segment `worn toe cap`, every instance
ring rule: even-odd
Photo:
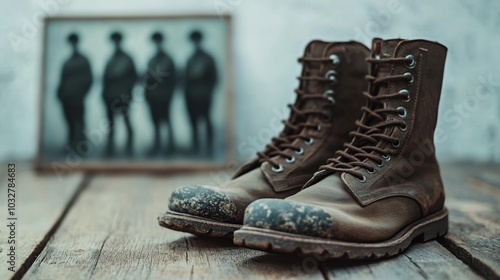
[[[181,187],[175,190],[170,197],[169,206],[170,210],[187,214],[193,215],[225,222],[236,222],[237,218],[237,207],[233,200],[226,194],[219,189],[212,187],[195,185],[191,186]]]
[[[245,210],[244,225],[290,233],[325,238],[331,238],[334,234],[335,229],[333,219],[330,214],[319,207],[298,202],[278,199],[260,199],[250,204]]]

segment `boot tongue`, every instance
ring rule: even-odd
[[[395,51],[400,42],[404,39],[399,39],[383,40],[379,38],[374,38],[372,42],[372,47],[371,58],[380,59],[386,59],[394,57]],[[393,67],[392,63],[382,63],[380,64],[374,64],[371,66],[370,75],[376,78],[384,77],[390,75]],[[389,94],[388,89],[387,83],[383,83],[376,86],[370,85],[370,93],[374,95],[385,95]],[[365,123],[369,125],[374,125],[380,121],[374,118],[368,118]],[[381,108],[384,104],[372,104],[371,109],[376,109]]]
[[[304,55],[305,58],[322,58],[325,56],[325,52],[331,44],[330,42],[318,41],[313,41],[308,44],[305,50]],[[323,69],[320,68],[323,63],[319,62],[305,62],[303,68],[301,75],[305,77],[312,77],[322,75]],[[323,82],[315,81],[302,81],[300,88],[307,93],[317,93],[324,84]],[[302,104],[298,104],[300,109],[313,109],[317,108],[321,106],[322,102],[317,100],[311,100],[311,99],[304,102],[298,102]]]
[[[309,43],[306,48],[304,53],[304,57],[320,58],[324,56],[323,55],[325,48],[331,43],[327,42],[321,41],[316,40]]]
[[[376,47],[379,49],[379,53],[381,58],[389,58],[394,56],[394,54],[395,50],[398,45],[403,39],[380,40],[379,40],[379,42],[375,38],[373,43],[377,44],[378,42],[380,45],[380,47]]]
[[[383,40],[378,38],[374,38],[372,42],[372,50],[371,57],[378,59],[385,59],[394,57],[394,53],[396,48],[401,41],[404,41],[401,39]],[[372,75],[377,78],[385,76],[390,75],[392,68],[392,64],[388,63],[379,64],[372,68],[371,76]],[[378,94],[387,94],[386,89],[387,85],[383,84],[379,86]]]

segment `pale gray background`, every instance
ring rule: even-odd
[[[50,9],[44,9],[38,1],[17,1],[0,3],[1,35],[0,60],[0,158],[31,159],[36,153],[38,106],[38,89],[40,73],[42,28],[38,27],[33,34],[23,33],[23,25],[43,15],[136,14],[229,13],[233,15],[234,26],[235,112],[236,151],[240,158],[248,158],[259,148],[264,146],[270,133],[276,130],[273,119],[286,117],[285,104],[294,100],[293,90],[297,85],[296,77],[300,72],[300,67],[296,60],[302,53],[304,47],[310,39],[341,40],[355,39],[369,45],[371,37],[378,36],[385,38],[401,37],[408,38],[424,38],[441,42],[449,48],[438,127],[444,135],[437,144],[439,160],[445,161],[470,159],[476,161],[500,160],[500,73],[497,68],[500,63],[500,1],[470,1],[466,0],[420,1],[414,0],[382,1],[364,0],[360,1],[246,0],[188,0],[178,1],[156,0],[129,1],[117,0],[63,0]],[[17,34],[25,37],[24,49],[15,52],[8,38],[8,34]],[[489,82],[488,92],[482,85]],[[39,1],[57,3],[53,0]],[[465,112],[459,112],[465,106]],[[395,10],[392,5],[399,5]]]
[[[152,146],[154,133],[148,105],[145,99],[142,76],[147,72],[147,65],[152,56],[156,54],[156,48],[151,39],[152,33],[158,31],[164,35],[163,48],[175,62],[177,76],[184,73],[187,61],[194,51],[193,45],[189,38],[190,33],[195,29],[203,33],[202,48],[214,58],[218,75],[211,114],[214,132],[214,154],[219,162],[226,159],[226,92],[226,65],[228,57],[227,52],[227,21],[223,21],[218,18],[187,19],[115,20],[106,20],[84,21],[80,20],[62,21],[53,21],[48,24],[46,53],[47,61],[45,69],[46,77],[44,103],[44,128],[43,147],[45,158],[59,158],[68,154],[63,149],[67,142],[66,124],[61,105],[56,96],[56,92],[59,85],[62,66],[71,54],[72,50],[67,41],[67,35],[75,31],[80,37],[78,46],[81,53],[88,58],[92,69],[93,83],[85,100],[85,115],[86,131],[94,131],[93,136],[89,136],[93,144],[89,153],[91,157],[102,155],[106,142],[106,136],[99,127],[107,118],[102,97],[102,81],[105,67],[114,51],[114,46],[109,38],[111,32],[118,31],[123,34],[122,49],[133,58],[136,70],[141,77],[134,88],[130,112],[130,119],[134,135],[134,156],[143,158]],[[178,83],[170,107],[176,147],[187,151],[191,144],[191,131],[181,84]],[[125,149],[126,129],[121,114],[115,116],[117,152]],[[162,141],[166,141],[166,126],[162,122],[161,127]],[[149,82],[154,84],[155,80],[151,77]],[[204,125],[201,136],[205,135]],[[206,144],[203,140],[199,144]]]

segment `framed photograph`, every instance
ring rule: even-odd
[[[45,24],[41,85],[39,145],[36,168],[42,171],[64,172],[70,170],[105,171],[180,171],[217,169],[225,166],[232,158],[232,120],[231,20],[228,15],[184,15],[178,16],[112,17],[67,17],[47,18]]]

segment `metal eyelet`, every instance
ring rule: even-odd
[[[324,121],[327,122],[333,121],[332,120],[332,116],[328,114],[329,115],[324,115],[323,118]]]
[[[403,101],[404,102],[408,102],[412,99],[411,98],[409,90],[406,89],[402,89],[397,93],[403,95],[406,97]]]
[[[407,67],[409,69],[413,69],[416,65],[417,63],[415,57],[413,55],[409,54],[410,55],[405,56],[405,60],[406,59],[412,60],[408,63],[405,62],[405,67]]]
[[[373,168],[371,170],[369,169],[365,169],[367,173],[372,174],[373,174],[377,171]]]
[[[399,139],[395,139],[398,140],[394,143],[391,143],[392,146],[396,148],[400,146],[401,143]]]
[[[336,84],[337,80],[337,72],[334,70],[328,70],[325,74],[325,78],[329,79],[333,84]]]
[[[322,129],[323,128],[319,125],[317,125],[316,130],[317,131],[321,131]]]
[[[336,54],[331,54],[330,53],[329,58],[332,62],[332,65],[336,67],[337,66],[340,64],[340,59],[338,55]]]
[[[279,163],[278,167],[274,167],[273,165],[272,170],[273,171],[276,173],[279,173],[283,171],[284,169],[282,165],[280,164]]]
[[[409,72],[405,72],[403,75],[403,76],[407,76],[411,78],[410,79],[408,82],[408,84],[412,85],[413,84],[415,80],[413,74]]]
[[[335,93],[334,90],[329,89],[325,91],[324,94],[327,98],[330,103],[335,103],[335,101],[334,97],[333,97]]]
[[[403,123],[399,126],[399,129],[404,132],[405,131],[406,131],[408,127],[406,122],[405,122]]]
[[[286,162],[292,164],[290,163],[294,163],[296,161],[295,157],[291,156],[293,157],[287,158],[285,160]]]
[[[367,180],[366,176],[363,175],[361,179],[355,176],[356,179],[361,183],[365,183]]]
[[[404,107],[398,107],[397,110],[399,111],[398,114],[401,118],[406,118],[407,116],[407,109]]]
[[[389,155],[382,155],[382,158],[387,162],[391,160],[391,156]]]
[[[304,142],[308,145],[312,145],[314,143],[314,139],[313,138],[309,138]]]
[[[376,163],[377,166],[381,168],[382,167],[384,167],[384,161],[379,162],[381,163]]]
[[[297,150],[295,150],[295,152],[297,155],[301,155],[304,154],[304,150],[302,147]]]

